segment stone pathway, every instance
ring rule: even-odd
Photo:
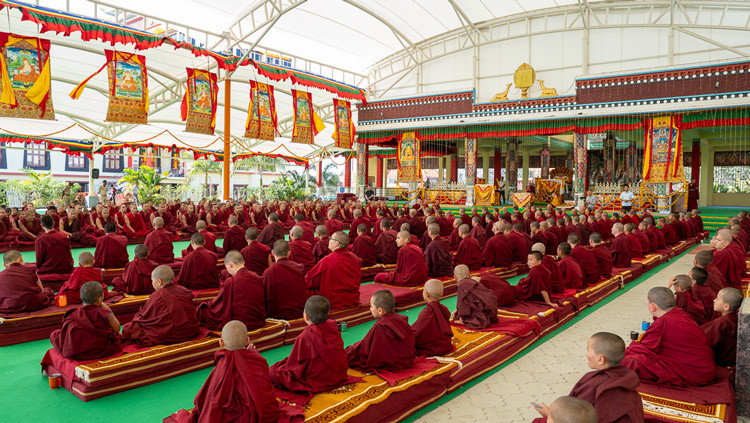
[[[656,286],[665,286],[672,276],[688,272],[692,268],[694,256],[693,251],[672,262],[660,271],[611,302],[605,305],[542,344],[529,353],[460,395],[417,420],[418,423],[450,422],[454,423],[486,421],[512,423],[527,423],[539,416],[530,404],[531,401],[549,404],[556,398],[567,394],[584,373],[589,371],[585,356],[588,337],[597,332],[606,331],[618,334],[629,344],[629,331],[640,330],[641,321],[652,319],[646,308],[646,295],[649,289]]]

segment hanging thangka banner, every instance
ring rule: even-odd
[[[6,117],[40,119],[55,119],[50,92],[51,84],[49,51],[50,47],[50,41],[32,37],[28,37],[6,33],[0,33],[0,47],[3,51],[0,55],[0,116]]]
[[[315,136],[326,127],[320,118],[314,110],[311,93],[292,89],[292,94],[294,110],[294,127],[293,131],[292,142],[307,144],[313,144]]]
[[[245,137],[261,140],[274,141],[277,134],[277,116],[275,106],[274,89],[272,85],[261,83],[254,81],[250,81],[251,86],[249,111],[246,126]]]
[[[665,116],[649,119],[646,124],[643,171],[643,182],[648,183],[680,182],[684,182],[683,156],[681,134],[678,128],[678,117],[672,116]]]
[[[107,62],[98,70],[79,84],[70,94],[71,98],[78,99],[82,93],[85,86],[89,81],[107,66],[108,72],[108,78],[110,95],[106,121],[115,122],[141,124],[148,124],[149,99],[148,94],[147,73],[144,56],[128,53],[119,52],[110,50],[105,50]]]
[[[185,132],[213,135],[216,121],[217,99],[218,86],[217,83],[217,74],[198,69],[187,68],[187,88],[181,104],[181,119],[186,122]]]
[[[401,134],[398,142],[397,149],[398,171],[398,182],[422,182],[422,178],[420,154],[420,142],[415,132],[408,132]]]
[[[353,123],[350,103],[347,101],[339,99],[333,99],[334,112],[335,118],[335,129],[332,137],[335,141],[336,148],[351,149],[354,142],[355,132],[355,128]]]

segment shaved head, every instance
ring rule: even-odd
[[[702,251],[697,253],[694,259],[696,263],[699,267],[706,268],[712,263],[714,256],[712,251]]]
[[[532,245],[531,251],[535,251],[539,252],[544,255],[546,252],[546,246],[542,243],[536,243]]]
[[[396,235],[403,240],[411,242],[411,235],[408,231],[402,230]]]
[[[155,217],[152,223],[155,228],[160,228],[164,226],[164,221],[162,217]]]
[[[83,284],[80,290],[80,297],[83,304],[94,304],[99,298],[103,296],[103,287],[101,283],[97,281],[90,281]]]
[[[237,320],[233,320],[226,323],[222,329],[221,336],[225,349],[232,351],[244,350],[249,343],[246,325],[242,322]]]
[[[295,226],[291,228],[290,232],[290,236],[296,239],[302,238],[304,232],[302,227],[298,226]]]
[[[324,225],[320,225],[316,227],[315,231],[318,236],[327,236],[327,229]]]
[[[570,396],[565,396],[557,399],[550,405],[549,410],[548,422],[553,423],[597,423],[596,412],[592,404],[581,399]]]
[[[153,270],[151,275],[152,279],[161,280],[163,284],[167,284],[172,283],[175,277],[174,271],[170,267],[166,265],[160,265]]]
[[[196,229],[199,231],[204,230],[206,227],[206,222],[203,220],[198,220],[196,223]]]
[[[689,275],[684,274],[680,274],[680,275],[675,276],[675,285],[680,287],[683,291],[685,291],[689,290],[692,286],[692,281]]]
[[[663,287],[652,287],[648,292],[647,297],[649,302],[657,306],[660,310],[664,311],[668,311],[675,307],[675,296],[669,288]]]
[[[425,283],[424,288],[425,292],[427,292],[428,297],[432,299],[437,300],[443,296],[444,290],[444,285],[440,280],[436,279],[430,279]]]
[[[318,295],[314,295],[307,299],[304,310],[309,320],[314,324],[319,324],[324,322],[328,319],[330,310],[330,303],[325,297]]]
[[[225,263],[231,263],[240,266],[240,265],[244,265],[245,261],[244,258],[240,252],[236,250],[232,250],[227,253],[226,254],[224,260]]]
[[[147,247],[143,244],[140,244],[135,246],[134,250],[134,254],[136,258],[142,259],[146,259],[148,256],[149,252]]]
[[[742,293],[739,289],[731,287],[727,287],[720,290],[717,295],[727,304],[730,305],[732,312],[737,311],[739,309],[744,298]]]
[[[205,238],[203,234],[196,232],[198,233],[194,233],[191,237],[191,243],[197,246],[203,246],[205,243]]]
[[[332,238],[338,242],[339,242],[341,248],[346,248],[349,244],[349,237],[346,233],[342,231],[338,231],[333,234]]]
[[[276,241],[273,245],[273,253],[275,257],[280,258],[286,258],[289,254],[290,248],[288,242],[282,239]]]
[[[22,257],[19,251],[15,250],[10,250],[5,253],[3,257],[4,264],[7,268],[8,265],[17,261]]]
[[[375,307],[383,309],[384,313],[389,313],[395,311],[395,300],[394,296],[392,292],[386,289],[380,290],[374,293],[372,297],[372,301]]]
[[[621,337],[615,334],[607,332],[600,332],[593,335],[590,339],[590,344],[594,352],[598,355],[602,355],[606,358],[607,364],[611,366],[618,365],[624,357],[625,349],[626,348],[625,343]]]
[[[468,235],[469,234],[471,229],[470,229],[469,225],[465,224],[463,224],[459,226],[459,231],[460,233]]]
[[[79,254],[78,258],[78,262],[80,266],[93,266],[94,262],[94,257],[92,253],[88,252],[83,252]]]
[[[438,224],[434,223],[433,223],[428,226],[428,231],[430,235],[434,235],[436,236],[440,234],[440,227]]]
[[[460,264],[454,268],[454,276],[456,280],[457,281],[461,281],[461,280],[469,278],[470,274],[470,270],[469,270],[468,266],[467,266],[463,264]]]
[[[246,229],[245,234],[246,239],[251,240],[249,241],[254,241],[257,239],[258,235],[258,229],[255,227],[248,227],[250,228]]]

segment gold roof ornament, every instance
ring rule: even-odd
[[[536,75],[534,70],[528,63],[524,63],[516,69],[514,76],[514,83],[516,87],[521,89],[521,98],[524,99],[528,98],[528,90],[534,83],[536,79]]]

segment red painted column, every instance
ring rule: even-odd
[[[369,145],[365,145],[365,155],[364,153],[365,159],[364,167],[365,175],[365,182],[364,180],[365,185],[368,185],[369,177]]]
[[[457,156],[452,154],[450,162],[450,182],[457,182],[458,176],[457,177],[458,173]]]
[[[384,160],[378,156],[377,161],[377,167],[376,184],[376,188],[383,188],[384,164]]]
[[[323,181],[323,172],[322,161],[319,161],[317,165],[317,185],[318,187],[322,187]]]
[[[344,165],[345,167],[345,177],[344,186],[348,188],[351,188],[351,160],[347,160]]]
[[[701,148],[700,139],[695,139],[697,140],[693,140],[691,158],[691,178],[698,182],[700,178]]]
[[[501,175],[501,171],[503,168],[502,156],[500,148],[496,148],[494,154],[494,176],[495,180],[499,179]],[[487,183],[495,184],[496,181],[489,181],[488,179]]]

